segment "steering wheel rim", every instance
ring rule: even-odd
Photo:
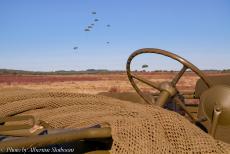
[[[171,92],[170,89],[165,91],[166,90],[160,89],[160,87],[159,86],[152,82],[136,76],[131,73],[131,63],[134,57],[135,57],[138,55],[146,53],[153,53],[162,55],[173,59],[177,61],[183,65],[183,67],[176,76],[171,83],[174,87],[176,90],[176,87],[175,86],[188,67],[190,69],[204,81],[204,82],[209,89],[212,85],[208,78],[204,75],[205,74],[194,65],[185,59],[177,55],[167,51],[159,49],[153,48],[145,48],[134,51],[131,55],[130,55],[127,61],[126,68],[128,78],[131,84],[138,94],[143,98],[146,103],[151,104],[153,103],[151,102],[147,99],[146,98],[143,93],[138,87],[134,81],[134,78],[139,80],[139,81],[143,82],[148,85],[159,90],[161,96],[157,99],[161,98],[163,100],[159,100],[160,106],[163,106],[166,102],[167,100],[165,99],[170,97],[170,95],[175,95],[178,91],[171,90],[174,92]]]

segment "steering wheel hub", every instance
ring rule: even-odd
[[[173,86],[171,82],[168,82],[166,81],[159,84],[160,91],[165,91],[169,93],[170,94],[170,98],[171,97],[177,94],[178,91],[177,90],[175,86]]]

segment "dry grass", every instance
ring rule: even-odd
[[[92,74],[70,75],[64,75],[66,76],[59,75],[53,76],[55,75],[49,76],[50,75],[42,76],[22,76],[24,75],[19,76],[9,75],[5,76],[0,76],[0,89],[4,88],[15,87],[20,87],[28,89],[39,89],[55,91],[65,91],[83,93],[96,94],[102,92],[134,92],[134,91],[127,78],[126,73],[109,73],[105,74]],[[196,81],[199,77],[192,73],[184,73],[184,75],[179,82],[177,86],[179,90],[190,91],[194,89]],[[138,73],[138,75],[155,82],[170,81],[176,73],[162,72],[156,73]],[[151,87],[145,86],[147,85],[140,84],[141,89],[146,92],[148,91],[152,91]],[[210,73],[207,75],[221,75],[218,73]]]

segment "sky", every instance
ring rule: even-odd
[[[230,0],[0,0],[0,68],[40,71],[71,70],[99,69],[124,70],[129,55],[134,51],[141,48],[157,48],[166,50],[177,54],[188,60],[201,69],[230,69]],[[151,69],[178,69],[176,62],[168,63],[169,59],[151,55],[138,58],[133,63],[133,69],[138,69],[143,64],[151,65]],[[94,25],[91,31],[83,31],[86,27],[94,22]],[[73,47],[79,47],[75,51]],[[91,13],[96,11],[96,15]],[[96,17],[99,21],[95,22]],[[108,23],[111,27],[107,27]]]

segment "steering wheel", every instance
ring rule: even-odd
[[[177,55],[167,51],[159,49],[153,48],[144,48],[142,49],[137,50],[130,55],[127,61],[126,69],[129,81],[131,82],[131,84],[138,94],[143,98],[145,102],[149,104],[153,104],[153,102],[149,101],[144,94],[138,87],[134,81],[134,79],[135,79],[142,82],[151,87],[160,91],[157,100],[154,104],[155,105],[162,107],[166,104],[168,99],[171,98],[182,107],[192,120],[195,120],[188,110],[186,108],[184,104],[179,98],[178,96],[179,92],[176,87],[176,85],[180,79],[187,69],[190,69],[202,79],[209,89],[212,86],[211,83],[201,70],[200,70],[195,66],[191,63],[185,59]],[[131,73],[131,60],[138,55],[143,54],[146,53],[153,53],[163,55],[171,58],[181,63],[183,66],[182,68],[172,80],[171,82],[166,82],[156,83],[141,77],[135,75]]]

